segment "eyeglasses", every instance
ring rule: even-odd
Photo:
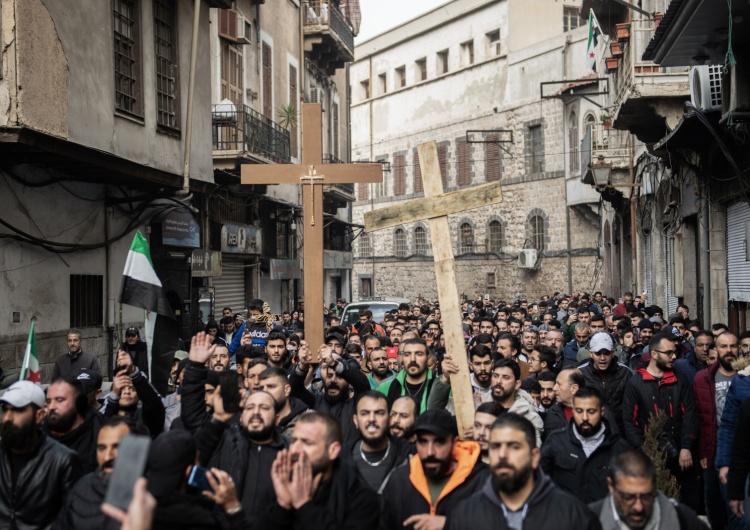
[[[650,350],[660,354],[662,354],[670,357],[675,356],[676,356],[677,352],[676,350],[663,351],[654,349],[655,350]]]
[[[639,500],[643,503],[647,503],[653,501],[657,495],[657,491],[652,491],[650,492],[637,494],[629,493],[625,493],[615,489],[615,491],[624,503],[632,504]]]

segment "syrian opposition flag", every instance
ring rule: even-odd
[[[596,48],[599,42],[599,40],[602,34],[601,28],[592,8],[589,12],[587,55],[586,60],[587,68],[595,72],[597,71],[596,52]]]
[[[35,335],[35,322],[32,318],[30,329],[19,379],[20,381],[24,380],[28,380],[36,383],[40,383],[40,370],[38,354]]]

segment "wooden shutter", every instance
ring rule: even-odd
[[[394,185],[394,195],[399,196],[404,195],[405,191],[405,155],[398,155],[394,157],[395,174]]]
[[[447,145],[438,145],[438,158],[441,174],[444,191],[447,190],[449,181],[448,176],[447,151]]]
[[[471,147],[465,139],[457,140],[458,163],[457,174],[457,185],[462,186],[469,185],[471,182],[471,177],[470,173],[471,167]]]
[[[336,102],[332,106],[332,123],[332,141],[333,145],[332,152],[333,156],[337,159],[339,158],[339,106]]]
[[[413,154],[414,181],[413,185],[414,187],[414,193],[419,193],[423,192],[423,182],[421,172],[421,167],[419,161],[419,152],[415,147]]]
[[[368,188],[369,184],[365,183],[359,183],[358,186],[358,200],[362,201],[368,199]]]
[[[486,141],[489,142],[485,144],[485,159],[486,181],[489,182],[501,180],[501,175],[502,169],[501,162],[500,147],[498,143],[499,139],[499,134],[492,134],[487,136]]]
[[[237,42],[237,12],[229,9],[219,9],[219,36],[233,42]]]
[[[273,97],[272,92],[273,88],[272,71],[272,51],[270,45],[263,41],[262,48],[262,69],[263,113],[265,117],[271,120],[273,119]]]

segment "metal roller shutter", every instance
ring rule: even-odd
[[[645,287],[651,300],[654,300],[654,295],[652,283],[652,271],[653,255],[651,234],[644,234],[645,260]]]
[[[750,207],[745,202],[733,204],[727,208],[727,260],[728,296],[730,300],[743,301],[750,301],[750,263],[747,259],[746,242],[748,226],[750,222]]]
[[[667,315],[665,315],[665,321],[671,315],[677,311],[677,307],[679,303],[678,298],[672,295],[672,277],[671,279],[672,271],[672,247],[670,238],[665,237],[665,245],[667,261]]]
[[[224,307],[230,307],[234,313],[243,312],[246,310],[246,302],[245,295],[246,291],[245,280],[245,266],[244,262],[229,260],[222,260],[222,276],[213,278],[212,284],[215,289],[215,311],[218,316]]]

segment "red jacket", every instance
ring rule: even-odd
[[[714,364],[697,372],[694,381],[694,388],[695,402],[699,420],[698,455],[700,459],[706,458],[710,466],[712,467],[716,452],[718,430],[715,394],[715,376],[720,365],[716,361]]]

